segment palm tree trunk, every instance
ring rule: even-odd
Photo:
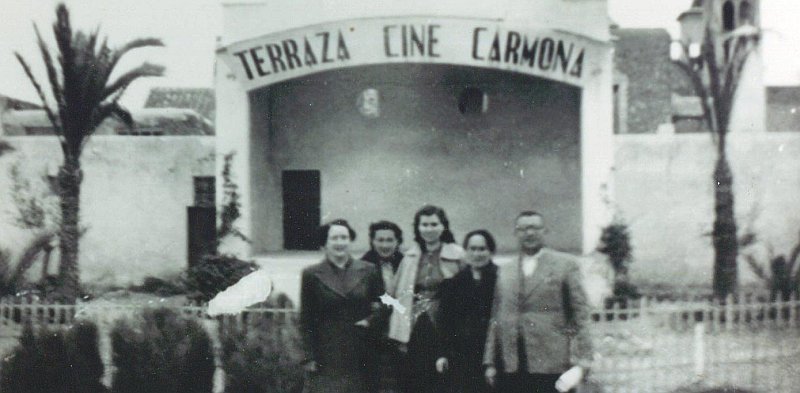
[[[79,249],[79,225],[80,191],[82,176],[79,159],[75,157],[65,157],[64,163],[59,172],[58,177],[61,196],[61,210],[60,247],[59,281],[61,286],[60,293],[67,302],[73,303],[80,295],[80,284],[78,263]]]
[[[737,231],[734,210],[733,182],[732,175],[725,153],[724,141],[721,145],[713,176],[715,187],[715,219],[713,227],[713,244],[715,252],[715,260],[713,282],[714,296],[719,299],[723,299],[737,289],[737,258],[738,252]]]

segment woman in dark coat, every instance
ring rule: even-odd
[[[398,250],[403,241],[403,232],[397,224],[389,221],[379,221],[369,225],[370,250],[365,253],[361,259],[374,264],[380,272],[383,279],[386,292],[393,293],[396,273],[403,258],[403,254]],[[373,391],[384,393],[391,393],[399,390],[396,369],[402,359],[396,347],[390,340],[386,339],[386,326],[380,326],[382,337],[376,344],[375,349],[377,353],[378,362],[368,365],[371,378],[370,382]],[[381,318],[382,323],[388,318]],[[388,317],[388,308],[385,317]]]
[[[374,341],[372,327],[377,326],[380,310],[379,296],[384,293],[383,280],[374,265],[354,258],[350,255],[349,248],[356,234],[345,220],[335,220],[320,228],[320,242],[325,251],[325,259],[319,263],[306,268],[302,273],[301,294],[301,331],[306,354],[305,368],[309,375],[303,390],[310,393],[369,393],[365,364],[375,363],[370,347]]]
[[[445,375],[447,391],[455,393],[484,393],[489,391],[484,378],[482,363],[497,274],[497,267],[491,260],[496,248],[494,238],[487,230],[476,230],[467,234],[464,240],[465,262],[469,267],[463,270],[451,279],[442,283],[440,290],[440,345],[439,349],[441,356],[436,363],[437,370]]]

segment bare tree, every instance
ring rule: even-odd
[[[59,273],[60,291],[65,301],[74,301],[80,294],[78,258],[80,229],[79,223],[80,201],[80,188],[83,176],[80,159],[83,149],[99,125],[109,117],[115,117],[131,127],[134,123],[130,113],[119,104],[120,98],[130,84],[141,77],[163,76],[164,67],[147,63],[120,74],[113,82],[111,76],[122,57],[133,49],[152,46],[164,46],[160,40],[152,38],[134,40],[116,49],[109,47],[107,38],[99,39],[99,28],[87,34],[81,31],[73,32],[67,7],[62,3],[56,7],[56,21],[52,27],[58,48],[57,61],[40,35],[38,28],[34,26],[52,95],[52,101],[48,99],[41,85],[34,76],[29,65],[19,53],[15,54],[37,92],[62,148],[63,162],[57,175],[61,214],[59,235],[60,255]]]

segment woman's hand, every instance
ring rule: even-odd
[[[443,357],[440,357],[436,362],[435,364],[437,372],[441,374],[447,371],[449,367],[449,363],[447,358]]]
[[[402,354],[406,355],[408,351],[408,347],[406,343],[399,343],[397,346],[397,350]]]
[[[494,387],[496,382],[497,369],[496,368],[492,366],[487,366],[485,372],[485,377],[486,381],[489,386]]]
[[[311,373],[315,373],[318,371],[319,367],[316,361],[308,361],[303,367],[304,371]]]
[[[369,320],[365,318],[355,323],[355,326],[365,328],[369,328],[370,326]]]
[[[555,387],[559,392],[567,392],[572,389],[575,388],[582,379],[584,375],[584,371],[582,367],[578,366],[575,366],[562,374],[556,382]]]

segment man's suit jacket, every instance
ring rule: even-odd
[[[525,277],[522,272],[521,259],[500,266],[496,286],[484,357],[484,365],[492,365],[507,373],[517,372],[519,366],[518,351],[518,337],[523,337],[528,373],[562,373],[574,365],[591,367],[592,347],[587,329],[589,312],[586,297],[581,281],[581,275],[576,259],[570,255],[545,248],[540,251],[536,268],[531,277]],[[498,356],[502,363],[495,365],[495,360]]]

